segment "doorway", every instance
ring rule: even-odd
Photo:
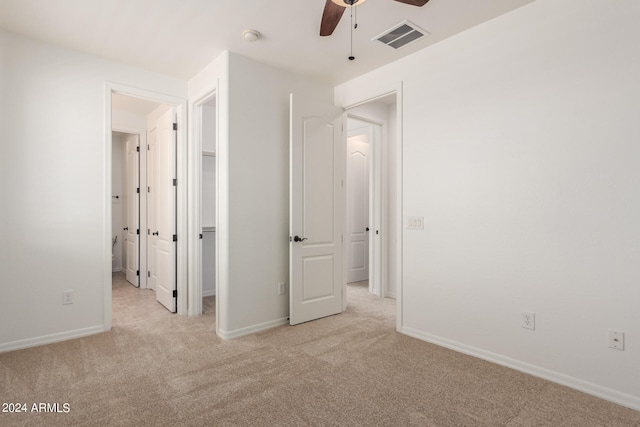
[[[190,275],[189,304],[188,315],[202,315],[204,303],[218,305],[217,291],[218,279],[218,240],[217,235],[218,177],[217,173],[218,167],[217,149],[218,131],[218,108],[216,90],[212,90],[192,104],[193,114],[193,142],[194,150],[191,159],[194,168],[191,193],[197,202],[196,207],[197,214],[194,219],[195,231],[199,237],[198,243],[190,248],[196,254]],[[218,317],[219,310],[216,309],[216,330],[218,327]]]
[[[371,155],[359,156],[358,174],[369,176],[370,187],[373,191],[361,190],[359,200],[360,211],[359,225],[360,235],[365,234],[367,223],[376,238],[351,239],[351,252],[355,252],[354,247],[369,242],[369,249],[360,250],[360,269],[367,273],[367,286],[371,278],[371,287],[375,287],[379,297],[396,297],[395,291],[396,280],[389,280],[389,266],[393,267],[397,276],[399,259],[390,259],[390,252],[399,258],[400,248],[398,214],[390,216],[389,211],[398,212],[400,164],[396,164],[399,137],[397,100],[398,93],[393,93],[353,105],[345,109],[291,94],[290,171],[290,298],[289,323],[293,325],[344,311],[346,307],[348,259],[346,238],[347,199],[355,193],[348,190],[347,155],[346,133],[349,119],[360,122],[355,128],[368,128]],[[369,266],[362,268],[365,259],[370,259]]]
[[[379,246],[376,240],[380,238],[380,191],[376,179],[380,172],[375,169],[376,164],[374,155],[381,143],[381,124],[349,117],[347,121],[347,160],[346,164],[347,172],[347,205],[346,209],[347,217],[346,231],[347,283],[366,282],[370,293],[381,296],[380,275],[377,270],[381,264],[374,253]]]
[[[111,166],[112,208],[111,212],[112,248],[112,272],[119,269],[128,282],[137,287],[153,291],[157,300],[171,312],[177,312],[177,252],[176,248],[177,226],[177,152],[176,109],[174,105],[154,100],[144,99],[111,90],[111,143],[112,147]],[[120,277],[112,276],[112,286]]]
[[[398,202],[397,191],[398,174],[396,165],[398,140],[396,94],[393,93],[358,105],[347,110],[347,198],[348,202],[347,211],[347,283],[366,281],[370,293],[380,297],[397,298],[397,229],[398,225],[395,207]]]
[[[140,287],[140,247],[139,243],[140,215],[140,195],[137,190],[140,185],[140,157],[137,149],[140,145],[140,135],[128,133],[112,131],[112,236],[112,273],[122,273],[127,282],[136,287]]]

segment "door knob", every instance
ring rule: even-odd
[[[307,238],[306,237],[302,238],[301,239],[298,235],[294,236],[294,241],[297,242],[301,242],[305,240],[307,240]]]
[[[367,232],[371,230],[370,229],[369,227],[366,227],[366,230]]]
[[[155,232],[153,232],[152,235],[158,236],[159,234],[159,232],[157,231]]]
[[[126,230],[124,231],[128,230],[128,227],[124,227],[123,230]]]

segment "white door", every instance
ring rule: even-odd
[[[139,211],[140,207],[139,192],[139,148],[137,136],[131,135],[126,139],[126,195],[127,201],[126,242],[126,251],[127,255],[126,268],[126,279],[135,286],[139,286]]]
[[[343,289],[344,281],[343,266],[344,198],[345,150],[342,135],[342,109],[329,104],[319,103],[290,94],[290,324],[292,325],[339,313],[343,307]]]
[[[157,244],[155,266],[157,271],[156,276],[156,299],[172,312],[176,312],[177,307],[176,298],[176,200],[176,132],[174,128],[175,110],[171,108],[157,120],[155,138],[157,150],[157,155],[155,191],[155,216],[157,227]]]
[[[347,283],[369,280],[369,235],[370,231],[369,212],[370,137],[370,130],[363,130],[350,136],[347,140],[347,240]]]
[[[147,287],[153,290],[156,290],[157,276],[158,271],[157,262],[157,247],[158,239],[157,208],[156,198],[157,190],[157,175],[158,153],[156,141],[156,128],[152,128],[147,135],[148,148],[147,146],[147,181],[148,185],[147,200],[147,222],[148,226],[147,235],[147,266],[148,270]]]

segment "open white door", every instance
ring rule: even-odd
[[[301,98],[291,93],[290,102],[290,324],[293,325],[339,313],[343,310],[343,266],[344,200],[345,151],[342,133],[342,108]]]
[[[369,280],[369,237],[370,231],[369,210],[370,152],[371,128],[364,128],[356,132],[350,133],[347,142],[347,258],[347,283]]]
[[[139,286],[139,213],[140,206],[139,193],[139,151],[138,137],[134,135],[129,135],[126,141],[126,190],[127,206],[126,245],[127,260],[126,265],[126,279],[132,284],[137,287]]]
[[[157,261],[158,228],[157,217],[157,205],[156,201],[157,187],[158,153],[156,141],[156,128],[154,127],[148,131],[147,138],[147,182],[148,186],[147,197],[147,223],[148,227],[147,234],[147,268],[148,270],[147,287],[155,291],[156,287],[158,270]]]
[[[155,204],[155,219],[157,227],[155,234],[157,244],[155,257],[156,277],[156,299],[171,312],[176,312],[177,307],[176,288],[176,150],[176,131],[174,127],[175,110],[171,108],[158,119],[155,134],[156,157],[157,161],[155,172],[156,177],[154,198]]]

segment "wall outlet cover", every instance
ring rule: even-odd
[[[615,330],[609,330],[609,347],[615,349],[624,351],[624,332]]]
[[[73,291],[71,290],[64,290],[62,294],[62,304],[65,305],[72,304],[73,302]]]
[[[535,330],[535,313],[529,312],[524,312],[522,313],[521,322],[521,327],[526,329]]]

